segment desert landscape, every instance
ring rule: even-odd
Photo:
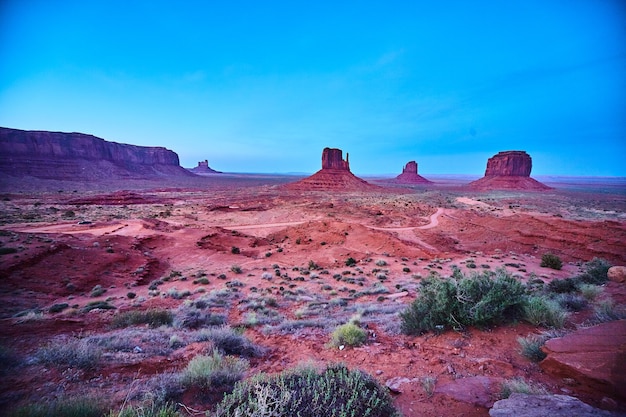
[[[157,414],[122,414],[123,410],[166,407],[174,415],[233,415],[218,406],[238,382],[293,371],[304,366],[319,370],[335,365],[365,372],[394,410],[371,415],[437,416],[570,415],[623,415],[626,411],[626,181],[622,178],[555,178],[540,182],[530,177],[532,161],[524,151],[500,152],[488,161],[485,177],[470,183],[462,178],[419,176],[415,160],[406,164],[397,178],[356,178],[340,149],[323,149],[321,170],[311,176],[215,173],[204,160],[197,176],[179,166],[177,156],[171,151],[114,144],[91,137],[3,129],[0,192],[0,362],[0,408],[2,415],[25,415],[35,407],[83,400],[99,408],[101,415],[153,415]],[[447,301],[437,297],[426,311],[419,303],[446,281],[457,293],[447,300],[476,311],[479,305],[500,309],[485,298],[500,297],[515,286],[520,303],[501,309],[497,316],[470,323],[438,304]],[[216,360],[223,373],[200,382],[191,374],[199,360]],[[504,286],[475,299],[460,290],[474,282]],[[287,398],[275,393],[265,404],[266,411]],[[542,304],[545,315],[535,316],[534,303]],[[431,325],[414,321],[430,316]]]

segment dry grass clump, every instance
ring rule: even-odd
[[[97,345],[90,343],[88,339],[72,338],[59,338],[38,349],[36,356],[37,361],[47,365],[73,367],[84,369],[91,369],[96,368],[102,355],[102,350]]]
[[[206,389],[227,387],[231,387],[242,378],[250,366],[247,360],[230,356],[224,356],[216,350],[211,356],[199,355],[193,358],[182,373],[181,380],[182,384],[187,387],[196,386]]]

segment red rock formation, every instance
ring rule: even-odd
[[[599,391],[611,396],[626,399],[626,320],[618,320],[597,325],[592,327],[579,329],[560,338],[551,339],[546,342],[543,348],[547,356],[540,364],[541,368],[547,373],[563,378],[569,378],[591,391]]]
[[[423,177],[418,174],[418,164],[414,161],[409,161],[405,166],[402,173],[395,178],[394,182],[402,183],[407,184],[427,184],[432,182]]]
[[[382,188],[371,184],[355,176],[350,171],[349,167],[348,154],[345,161],[342,157],[342,150],[334,148],[324,148],[322,155],[322,169],[311,176],[296,182],[284,185],[284,188],[295,190],[335,190],[356,191],[379,190]]]
[[[208,163],[208,159],[204,161],[200,161],[198,162],[198,166],[191,169],[189,170],[192,172],[196,174],[202,175],[203,174],[209,174],[222,173],[219,171],[217,171],[209,167]]]
[[[532,166],[532,159],[525,151],[503,151],[489,158],[484,177],[469,184],[470,188],[481,190],[514,189],[525,190],[546,190],[551,188],[530,177]]]
[[[36,178],[66,180],[80,180],[134,178],[156,178],[166,176],[192,175],[180,166],[177,154],[163,147],[145,147],[109,142],[95,136],[78,133],[68,133],[37,131],[27,131],[5,128],[0,128],[0,172],[13,177],[31,176]]]

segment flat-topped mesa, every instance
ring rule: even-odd
[[[484,177],[469,184],[470,188],[478,190],[510,190],[508,189],[538,191],[551,189],[548,186],[530,177],[532,166],[532,159],[525,151],[503,151],[488,159],[487,166]]]
[[[310,176],[294,183],[285,184],[283,187],[290,190],[307,191],[324,191],[328,190],[343,191],[367,191],[379,190],[382,188],[371,184],[357,177],[350,172],[348,154],[346,154],[346,160],[343,160],[342,154],[342,150],[334,148],[324,148],[322,154],[322,169]]]
[[[349,164],[349,154],[346,154],[346,160],[343,160],[342,153],[341,149],[327,147],[323,149],[322,158],[322,170],[327,169],[333,169],[337,170],[350,171]]]
[[[422,176],[418,175],[418,164],[414,161],[409,161],[404,167],[402,173],[396,177],[394,181],[399,183],[412,184],[422,184],[433,183]]]
[[[525,151],[503,151],[488,159],[485,176],[495,176],[499,175],[504,176],[516,176],[529,177],[532,169],[532,159]]]
[[[208,160],[203,160],[205,161],[199,161],[197,166],[188,170],[196,174],[207,174],[222,173],[222,172],[212,169],[208,164]]]
[[[167,176],[191,176],[189,172],[180,166],[178,155],[172,151],[162,147],[149,147],[111,142],[94,136],[80,133],[69,133],[42,131],[27,131],[0,127],[0,173],[14,177],[27,176],[44,179],[71,180],[79,181],[96,179],[157,178]]]

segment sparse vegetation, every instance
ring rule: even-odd
[[[550,253],[547,253],[542,255],[541,263],[540,266],[550,268],[550,269],[561,270],[562,266],[562,261],[559,257],[555,255]]]
[[[568,315],[566,311],[555,301],[542,296],[530,296],[524,308],[524,317],[527,321],[536,326],[541,326],[559,329],[564,327]]]
[[[211,356],[200,355],[193,358],[188,364],[182,374],[182,384],[188,387],[195,386],[206,389],[216,389],[227,388],[232,386],[243,377],[249,366],[246,360],[229,356],[225,356],[215,350]]]
[[[514,378],[512,379],[507,379],[502,383],[500,395],[501,399],[505,399],[509,397],[512,393],[520,393],[534,395],[539,395],[548,394],[548,392],[544,386],[540,384],[529,382],[522,378]]]
[[[47,365],[72,367],[84,369],[91,369],[96,367],[100,360],[102,353],[101,349],[94,345],[90,344],[87,339],[70,338],[68,339],[58,339],[49,343],[38,350],[36,354],[36,358],[39,362]]]
[[[389,393],[373,378],[362,371],[350,371],[343,365],[331,365],[321,372],[308,368],[287,371],[275,376],[269,376],[262,374],[238,383],[231,394],[226,395],[218,405],[212,417],[243,416],[287,416],[312,417],[324,416],[329,417],[357,416],[362,417],[400,417],[399,412],[394,408]]]
[[[584,264],[584,270],[581,274],[576,277],[577,281],[582,283],[598,285],[604,284],[608,279],[608,275],[607,277],[608,270],[612,265],[607,261],[603,259],[599,258],[594,258],[593,260]]]
[[[174,316],[171,311],[160,309],[152,309],[144,311],[135,310],[119,313],[115,315],[112,321],[112,326],[115,328],[122,328],[132,326],[143,325],[147,324],[151,327],[158,327],[163,325],[168,326],[172,324]]]
[[[101,401],[103,400],[93,397],[78,396],[74,397],[65,397],[47,402],[38,402],[27,405],[21,406],[9,413],[9,417],[102,417],[108,411],[108,406]]]
[[[359,327],[358,323],[350,322],[336,328],[332,335],[332,345],[336,347],[347,346],[355,347],[360,346],[366,342],[367,338],[367,332]]]

